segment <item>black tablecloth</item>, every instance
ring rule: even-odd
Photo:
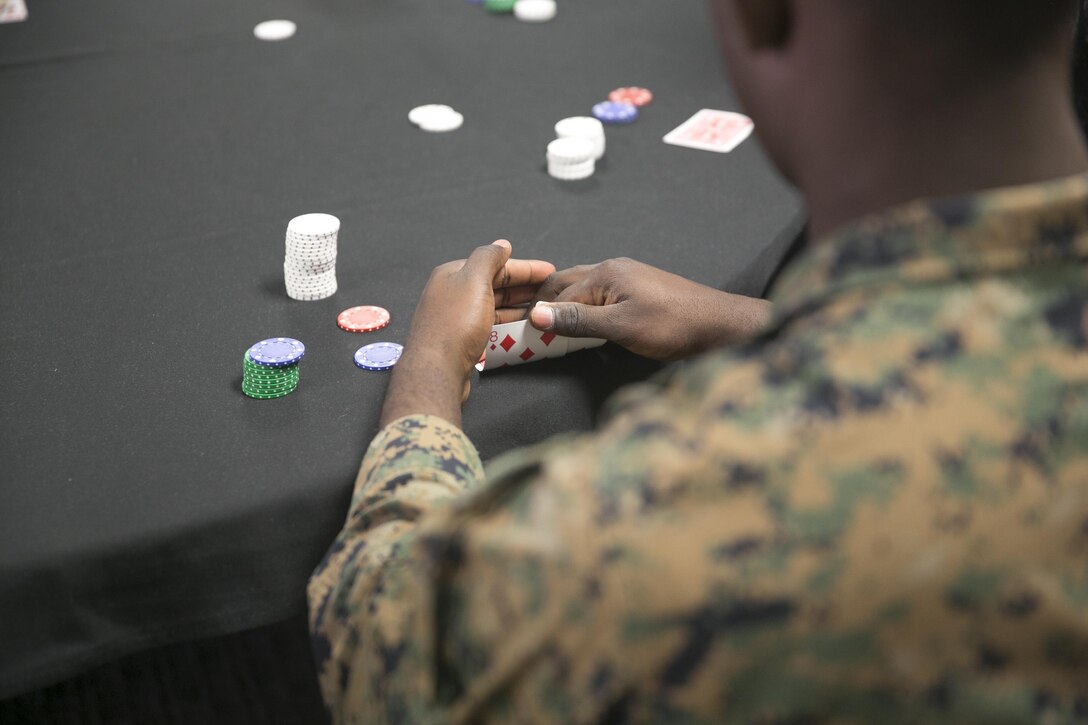
[[[516,253],[568,266],[624,254],[734,292],[759,293],[800,224],[800,203],[773,173],[754,139],[727,156],[666,146],[660,138],[701,107],[737,109],[723,76],[711,30],[700,0],[583,0],[562,3],[557,21],[537,26],[490,14],[462,0],[191,1],[184,2],[30,0],[28,22],[0,26],[0,660],[0,697],[56,679],[105,658],[170,641],[240,630],[280,619],[302,609],[305,579],[341,525],[359,459],[375,428],[388,374],[359,371],[351,355],[365,341],[403,340],[419,291],[433,266],[502,236],[512,240]],[[611,346],[598,351],[482,376],[465,410],[465,426],[485,458],[562,430],[590,428],[599,403],[620,381],[646,375],[653,367]],[[608,155],[588,182],[563,183],[546,176],[543,153],[557,119],[584,114],[614,87],[635,84],[652,88],[657,97],[633,126],[608,129]],[[315,210],[340,217],[339,293],[324,302],[288,300],[282,283],[283,235],[289,218]],[[307,343],[299,390],[282,400],[254,401],[240,394],[241,358],[250,343],[281,334]],[[429,102],[449,103],[466,115],[461,131],[426,135],[407,122],[408,109]],[[353,335],[336,328],[336,313],[357,304],[385,305],[394,321],[380,333]],[[257,22],[280,16],[298,22],[298,35],[280,44],[257,41],[251,31]]]

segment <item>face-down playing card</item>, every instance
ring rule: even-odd
[[[663,140],[668,144],[721,153],[728,153],[750,136],[754,129],[754,124],[750,118],[738,113],[708,109],[702,109],[680,126],[665,136]]]
[[[493,326],[481,360],[476,367],[480,371],[523,364],[540,360],[560,357],[570,352],[603,345],[606,341],[594,338],[569,338],[545,331],[536,330],[527,319]]]

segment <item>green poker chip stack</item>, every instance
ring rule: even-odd
[[[515,0],[484,0],[483,6],[485,10],[494,13],[509,13],[514,11]]]
[[[297,363],[280,367],[276,367],[259,365],[252,360],[247,350],[243,359],[243,373],[242,392],[249,397],[257,399],[270,399],[282,397],[294,392],[298,385],[299,379],[299,367]]]

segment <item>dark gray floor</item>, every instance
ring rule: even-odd
[[[0,701],[0,725],[221,725],[325,725],[329,720],[320,698],[310,654],[304,617],[299,617],[286,622],[233,635],[169,646],[116,661],[55,685],[8,700]]]

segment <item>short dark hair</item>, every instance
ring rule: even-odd
[[[1088,137],[1088,0],[1084,0],[1079,3],[1079,8],[1074,39],[1073,94],[1075,109],[1083,131]]]
[[[1076,8],[1083,4],[1083,0],[867,0],[878,20],[892,30],[901,30],[913,40],[929,44],[936,51],[962,49],[976,56],[983,65],[999,64],[1004,61],[1017,62],[1045,48],[1062,34],[1068,34]]]

